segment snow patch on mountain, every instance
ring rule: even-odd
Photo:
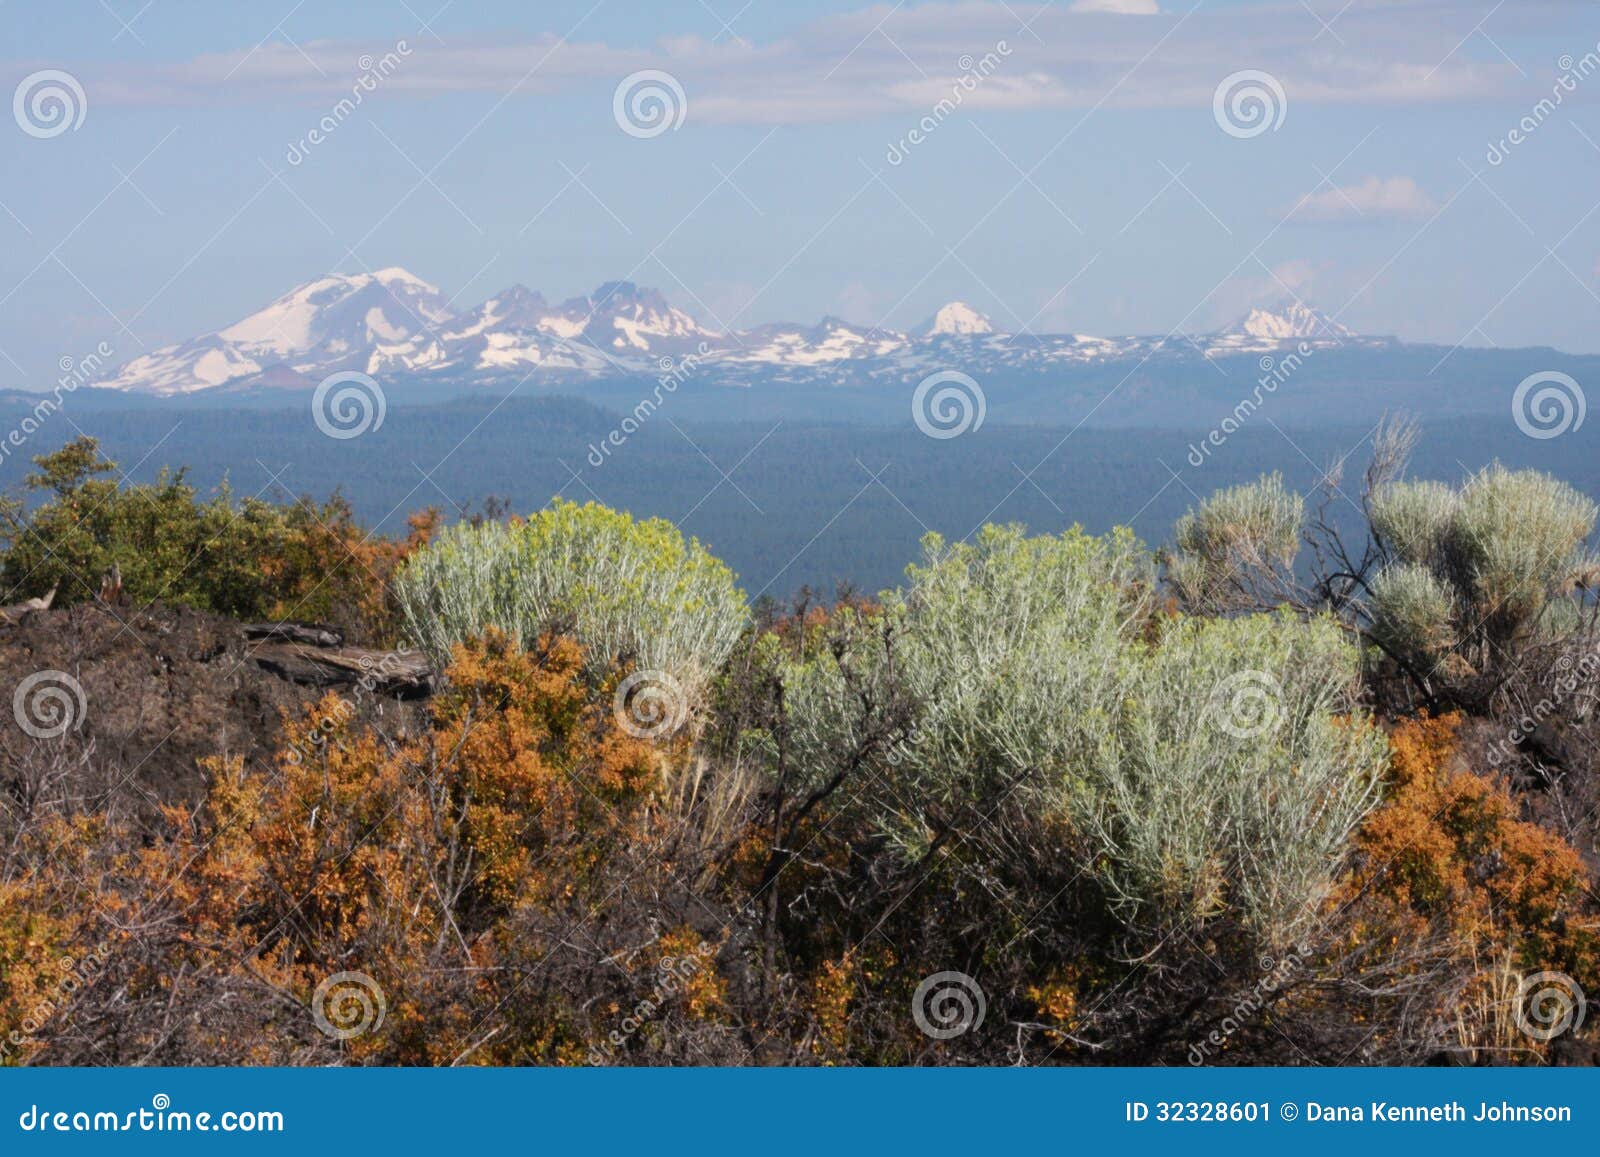
[[[219,384],[234,377],[259,371],[261,367],[254,362],[236,357],[231,350],[219,348],[206,351],[194,359],[192,372],[199,379],[213,385]]]

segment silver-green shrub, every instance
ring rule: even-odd
[[[904,737],[870,765],[876,789],[862,793],[877,823],[913,857],[925,851],[935,826],[930,817],[964,814],[981,829],[1011,797],[1025,800],[1034,814],[1067,819],[1076,836],[1057,852],[1076,856],[1129,922],[1147,928],[1232,911],[1277,940],[1315,912],[1350,830],[1375,800],[1386,744],[1355,706],[1357,653],[1333,622],[1277,615],[1211,621],[1164,615],[1157,609],[1154,561],[1129,533],[1028,537],[1018,527],[987,527],[970,543],[950,545],[930,535],[924,564],[909,569],[906,589],[886,595],[876,616],[842,613],[826,645],[779,657],[795,760],[808,783],[823,783],[885,728],[873,711],[907,699],[914,709]]]
[[[1133,916],[1200,920],[1232,908],[1268,938],[1283,943],[1315,915],[1351,830],[1377,801],[1387,751],[1385,738],[1355,710],[1359,661],[1343,630],[1329,619],[1304,620],[1286,613],[1223,619],[1168,618],[1155,643],[1131,647],[1120,675],[1115,710],[1084,721],[1091,738],[1086,790],[1066,790],[1063,797],[1089,842],[1089,854],[1116,903]]]
[[[1424,564],[1404,562],[1392,564],[1376,576],[1372,585],[1371,599],[1372,635],[1391,653],[1420,659],[1430,663],[1458,644],[1456,624],[1462,616],[1453,589]]]
[[[1511,661],[1524,643],[1565,635],[1578,625],[1573,590],[1584,581],[1590,559],[1584,545],[1595,529],[1598,508],[1592,501],[1551,476],[1532,470],[1512,471],[1496,464],[1472,476],[1457,491],[1438,483],[1400,482],[1377,491],[1371,501],[1373,529],[1393,559],[1372,581],[1372,634],[1390,653],[1435,672],[1442,654],[1453,651],[1457,670],[1478,672]]]
[[[1450,528],[1447,550],[1460,582],[1483,608],[1493,607],[1519,624],[1533,621],[1551,599],[1566,593],[1568,579],[1583,557],[1583,546],[1595,529],[1597,505],[1561,481],[1537,471],[1510,471],[1496,464],[1473,476],[1461,489],[1457,513]]]
[[[1081,733],[1077,716],[1103,709],[1113,662],[1154,609],[1155,574],[1149,555],[1126,530],[1099,539],[1074,529],[1059,536],[1028,537],[1020,526],[987,526],[969,543],[948,545],[934,535],[924,539],[924,564],[908,568],[909,588],[884,597],[885,612],[904,628],[898,643],[899,669],[906,688],[921,708],[915,749],[906,769],[917,791],[938,800],[981,786],[978,780],[1009,781],[1025,771],[1066,764]]]
[[[1373,671],[1401,705],[1498,710],[1515,701],[1529,680],[1571,651],[1593,647],[1600,561],[1588,548],[1600,509],[1588,498],[1547,474],[1492,465],[1457,486],[1403,478],[1415,427],[1405,423],[1379,431],[1359,502],[1368,523],[1353,535],[1340,522],[1356,501],[1340,488],[1338,467],[1331,471],[1318,506],[1309,512],[1275,475],[1207,497],[1176,523],[1173,548],[1164,555],[1167,582],[1185,610],[1224,615],[1289,606],[1304,614],[1330,612],[1372,642]]]
[[[1305,515],[1303,499],[1285,486],[1279,474],[1270,474],[1255,482],[1219,490],[1179,519],[1175,527],[1175,548],[1168,557],[1168,579],[1186,604],[1197,609],[1220,610],[1234,603],[1241,586],[1285,581],[1299,550]]]
[[[731,571],[693,539],[686,540],[673,524],[661,519],[639,520],[599,505],[560,502],[518,524],[485,523],[450,527],[408,560],[393,584],[408,638],[442,668],[453,646],[494,626],[525,646],[549,631],[569,632],[585,647],[591,664],[599,668],[621,661],[669,675],[695,698],[728,657],[750,617],[747,605]]]
[[[1373,495],[1370,504],[1371,528],[1389,547],[1398,560],[1405,563],[1425,566],[1441,558],[1458,506],[1457,495],[1451,487],[1441,482],[1406,480],[1387,485]]]

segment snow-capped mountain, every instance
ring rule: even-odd
[[[281,366],[300,374],[325,374],[344,369],[366,370],[377,351],[450,318],[448,303],[439,290],[404,270],[391,267],[371,274],[324,276],[292,290],[263,309],[219,331],[129,360],[104,385],[154,394],[185,393],[255,376]]]
[[[989,318],[965,303],[957,301],[944,305],[930,320],[911,332],[913,336],[924,337],[993,334],[996,329]]]
[[[1217,352],[1268,351],[1280,345],[1305,341],[1343,342],[1356,336],[1347,327],[1300,301],[1293,300],[1282,303],[1273,309],[1255,308],[1238,321],[1216,335],[1212,347]]]
[[[606,282],[591,294],[554,304],[520,284],[459,313],[438,289],[401,268],[388,268],[375,273],[320,276],[227,328],[129,360],[100,384],[123,390],[158,395],[313,387],[332,372],[359,371],[390,381],[412,380],[468,387],[540,378],[559,380],[655,375],[692,357],[696,374],[714,383],[746,387],[765,380],[836,385],[893,381],[955,365],[970,373],[999,372],[1046,374],[1059,369],[1128,359],[1220,357],[1261,351],[1306,341],[1318,346],[1369,342],[1301,303],[1252,311],[1234,326],[1215,334],[1179,337],[1105,337],[1000,333],[989,318],[964,302],[950,302],[910,333],[855,325],[831,316],[814,325],[776,323],[725,333],[706,326],[655,291],[626,282]]]

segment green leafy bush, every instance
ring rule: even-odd
[[[202,497],[181,472],[163,471],[154,483],[137,484],[120,477],[115,463],[101,456],[95,439],[84,437],[34,461],[38,469],[25,479],[26,488],[40,500],[32,506],[17,498],[0,500],[0,603],[10,603],[55,589],[57,606],[96,598],[113,566],[120,576],[122,600],[136,607],[159,601],[248,619],[279,617],[326,620],[376,638],[387,632],[384,586],[390,567],[411,543],[372,538],[360,529],[347,502],[336,496],[321,506],[306,500],[284,503],[253,496],[239,499],[225,482],[211,497]],[[414,530],[429,523],[431,515],[413,521]]]

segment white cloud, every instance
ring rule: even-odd
[[[1069,11],[1084,13],[1105,13],[1129,15],[1159,15],[1160,9],[1156,0],[1075,0],[1069,7]]]
[[[1359,184],[1318,190],[1306,195],[1292,209],[1292,216],[1300,222],[1334,224],[1421,218],[1436,212],[1438,205],[1411,177],[1401,176],[1382,178],[1370,176]]]
[[[969,61],[998,56],[999,64],[962,102],[974,109],[1013,110],[1113,107],[1180,107],[1209,110],[1216,83],[1246,60],[1269,60],[1293,103],[1411,103],[1472,98],[1502,91],[1517,78],[1511,65],[1458,51],[1461,34],[1489,7],[1472,0],[1449,22],[1426,6],[1358,1],[1338,18],[1339,41],[1311,36],[1305,12],[1294,5],[1244,5],[1162,12],[1156,0],[1075,0],[1071,7],[990,0],[961,0],[891,8],[884,4],[820,17],[767,41],[675,35],[645,49],[540,35],[516,43],[416,36],[411,54],[384,84],[385,97],[467,91],[532,97],[605,89],[638,69],[665,69],[680,81],[688,95],[689,123],[798,123],[921,114],[951,91]],[[295,46],[278,42],[178,62],[108,65],[97,75],[85,64],[80,77],[102,101],[213,105],[220,101],[305,99],[309,103],[349,96],[359,56],[387,52],[393,44],[307,41]],[[1143,14],[1138,20],[1083,19],[1087,12]]]

